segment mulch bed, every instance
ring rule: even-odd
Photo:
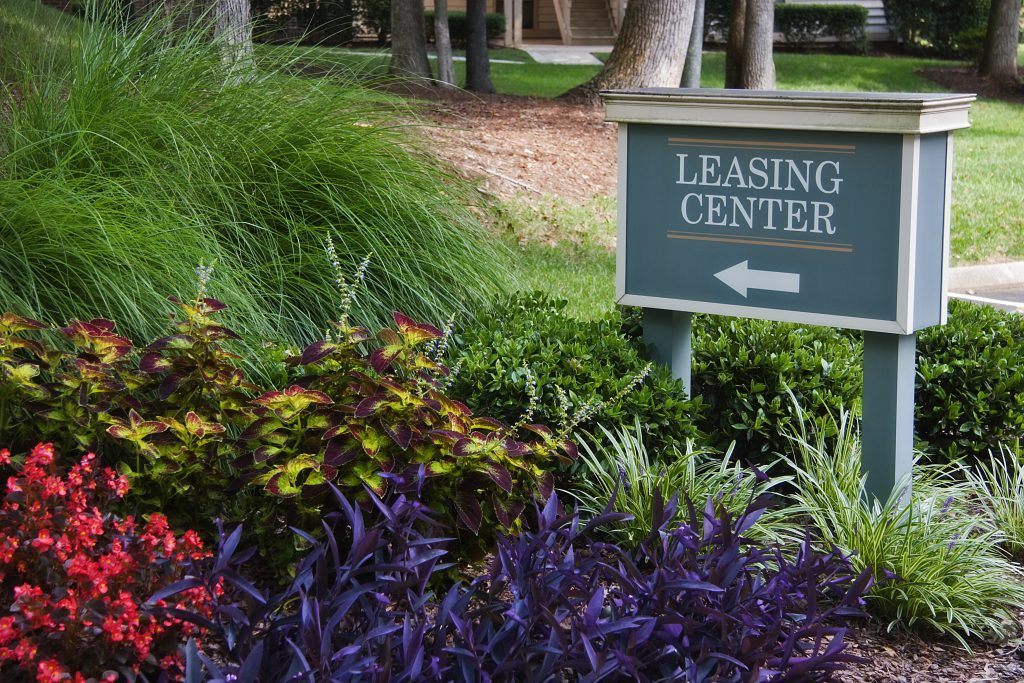
[[[479,96],[460,93],[446,99],[435,99],[428,104],[425,113],[438,127],[424,131],[435,142],[434,151],[466,174],[479,180],[486,189],[501,196],[553,195],[572,200],[584,200],[597,196],[614,194],[616,185],[616,126],[604,122],[602,109],[560,101],[495,95]]]
[[[901,632],[887,633],[882,625],[870,624],[851,629],[847,639],[851,643],[847,651],[865,659],[864,663],[851,665],[841,679],[850,683],[1021,683],[1024,679],[1024,644],[1017,640],[998,645],[981,643],[972,645],[972,652],[967,652],[955,641],[930,640],[911,634]]]
[[[1024,103],[1024,85],[1007,83],[993,80],[989,78],[978,76],[976,68],[927,68],[918,72],[924,77],[954,92],[975,93],[981,98],[1002,100],[1014,103]]]

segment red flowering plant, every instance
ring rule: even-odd
[[[7,450],[0,450],[0,466],[15,470],[6,482],[6,494],[0,506],[0,680],[46,683],[103,681],[178,680],[182,677],[181,643],[196,635],[196,627],[171,615],[177,608],[210,615],[207,593],[197,589],[176,594],[171,601],[148,602],[151,594],[181,579],[190,563],[209,556],[195,531],[173,534],[163,514],[152,514],[144,524],[131,517],[118,518],[106,510],[128,492],[128,479],[108,468],[98,469],[93,453],[86,455],[63,476],[58,471],[51,444],[38,444],[18,467]]]

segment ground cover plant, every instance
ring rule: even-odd
[[[236,558],[238,531],[223,541],[212,569],[189,576],[178,588],[229,586],[216,606],[214,620],[199,619],[224,646],[218,661],[191,647],[190,672],[198,681],[201,671],[221,681],[232,675],[273,680],[311,672],[323,680],[548,680],[555,678],[658,680],[677,678],[693,681],[829,680],[851,657],[844,652],[842,620],[859,614],[860,596],[869,581],[868,574],[853,575],[845,558],[836,554],[817,554],[806,543],[794,560],[747,543],[743,535],[764,509],[758,501],[736,518],[709,505],[702,514],[692,507],[676,523],[676,498],[658,505],[652,522],[655,529],[636,552],[595,540],[596,528],[622,520],[621,514],[607,513],[587,524],[562,511],[556,494],[537,510],[534,523],[516,537],[500,537],[490,569],[466,586],[457,584],[438,596],[428,590],[432,573],[443,567],[448,539],[438,537],[429,512],[401,497],[389,505],[378,499],[366,514],[339,494],[339,511],[328,514],[327,540],[315,543],[284,593],[270,595],[236,578],[247,552]],[[295,612],[278,612],[278,605],[298,602]]]
[[[372,252],[379,267],[370,273],[353,316],[364,322],[384,323],[395,307],[426,319],[442,320],[455,311],[466,317],[508,277],[501,245],[485,239],[464,184],[413,141],[406,125],[416,118],[402,101],[365,88],[353,76],[312,79],[284,75],[279,58],[260,60],[239,79],[224,65],[219,45],[202,30],[167,31],[158,18],[131,25],[67,18],[49,41],[53,57],[19,58],[4,63],[13,84],[0,90],[0,258],[0,302],[24,315],[62,320],[105,312],[131,337],[152,337],[160,330],[165,292],[183,291],[197,262],[215,266],[234,327],[269,339],[308,342],[322,335],[321,322],[334,316],[334,275],[317,248],[328,231],[335,236],[339,258],[351,267]],[[0,23],[11,36],[35,5],[29,0],[14,0],[0,8]],[[6,54],[31,37],[27,33],[3,48]]]
[[[982,461],[967,471],[967,478],[976,489],[978,501],[1001,534],[1000,541],[1008,553],[1017,560],[1024,558],[1024,460],[1018,447],[1002,447],[999,453],[992,453],[987,462]]]

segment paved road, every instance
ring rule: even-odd
[[[1000,289],[969,290],[968,292],[951,292],[949,296],[991,306],[999,309],[1024,313],[1024,288],[1010,289],[1012,288]]]
[[[1000,300],[1005,300],[1014,302],[1024,304],[1024,288],[1019,288],[1015,289],[1003,289],[976,291],[975,294],[988,298]]]

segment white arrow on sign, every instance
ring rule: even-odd
[[[746,299],[748,289],[757,289],[793,293],[800,293],[800,274],[792,273],[750,269],[746,260],[717,273],[714,276]]]

